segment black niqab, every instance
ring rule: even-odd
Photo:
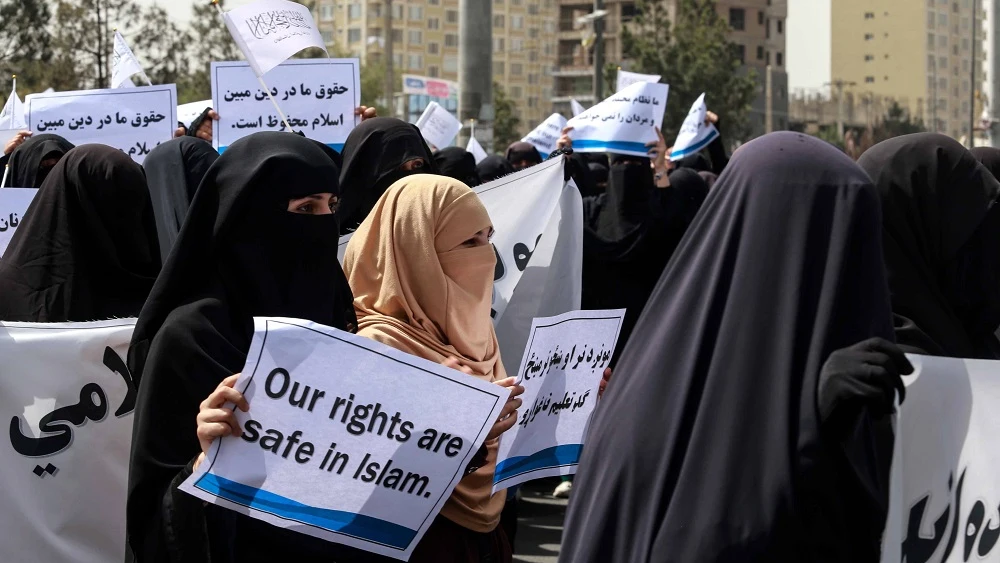
[[[121,151],[102,145],[93,144],[72,149],[53,167],[27,210],[0,263],[0,319],[7,321],[45,322],[86,321],[135,316],[139,313],[159,270],[160,260],[152,208],[142,169]]]
[[[989,147],[975,147],[970,150],[971,154],[997,179],[1000,180],[1000,149]]]
[[[529,143],[523,141],[519,141],[511,144],[508,148],[505,156],[507,161],[514,165],[522,161],[528,161],[529,166],[541,163],[543,159],[541,155],[535,146]]]
[[[152,150],[143,162],[155,216],[161,258],[164,262],[177,237],[197,188],[208,169],[219,156],[210,143],[194,137],[180,137],[161,144]]]
[[[475,157],[467,151],[458,147],[447,147],[434,153],[434,159],[438,174],[456,179],[471,187],[477,186],[481,183],[476,166]]]
[[[793,133],[776,133],[748,143],[736,155],[716,185],[661,278],[593,418],[569,507],[560,561],[601,563],[798,561],[877,562],[888,499],[887,476],[892,447],[885,444],[888,419],[874,421],[866,410],[859,413],[854,432],[842,441],[821,435],[817,401],[818,374],[831,352],[871,337],[893,338],[888,290],[882,266],[879,198],[869,179],[851,160],[820,140]]]
[[[512,173],[514,172],[513,168],[505,158],[499,155],[490,155],[476,166],[477,173],[483,183],[487,183]]]
[[[379,117],[366,120],[351,131],[345,143],[343,153],[343,165],[340,176],[340,184],[342,195],[338,216],[342,233],[353,231],[366,217],[387,188],[403,177],[417,173],[437,173],[432,154],[418,129],[413,125],[395,118]],[[425,167],[410,171],[399,170],[401,165],[418,158],[424,159]]]
[[[1000,194],[1000,183],[958,142],[944,135],[921,133],[887,140],[869,149],[857,162],[873,180],[882,198],[884,247],[898,343],[909,352],[967,358],[1000,359],[1000,343],[993,334],[1000,322],[1000,207],[994,204]]]
[[[336,259],[338,232],[336,217],[292,214],[286,210],[289,199],[336,189],[337,167],[319,144],[292,133],[257,133],[233,143],[208,170],[190,208],[188,218],[137,323],[129,353],[129,367],[139,388],[131,456],[127,511],[128,542],[138,561],[218,562],[300,560],[337,559],[340,547],[251,519],[246,516],[204,503],[175,489],[191,473],[192,463],[201,450],[196,435],[196,417],[200,405],[224,378],[243,369],[252,336],[254,316],[294,316],[346,330],[355,322],[351,292]]]
[[[5,187],[39,188],[53,167],[42,167],[41,162],[50,159],[60,159],[75,146],[62,137],[54,134],[43,134],[30,137],[11,153],[9,161],[10,173]]]

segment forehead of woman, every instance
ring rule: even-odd
[[[418,129],[413,125],[398,119],[386,117],[379,117],[366,120],[351,131],[344,145],[343,183],[347,184],[351,180],[361,180],[370,181],[385,173],[395,170],[402,163],[415,158],[424,158],[430,165],[432,161],[432,155]]]
[[[387,201],[394,201],[393,231],[401,237],[409,237],[424,241],[432,237],[435,249],[439,253],[454,249],[478,232],[491,226],[492,222],[486,209],[475,192],[460,181],[448,177],[428,174],[415,174],[400,180],[391,186],[382,198]]]

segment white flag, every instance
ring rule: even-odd
[[[23,129],[27,127],[24,111],[24,106],[21,100],[18,96],[15,91],[12,91],[5,104],[0,112],[0,129]]]
[[[543,158],[547,158],[555,150],[563,129],[566,125],[567,121],[565,117],[558,113],[553,113],[543,122],[521,140],[534,146],[539,152]]]
[[[466,150],[474,156],[476,164],[478,164],[488,157],[487,153],[475,137],[470,137]]]
[[[660,81],[661,77],[660,75],[650,75],[631,72],[619,69],[617,76],[617,85],[616,92],[619,92],[631,85],[638,82],[645,82],[656,83]]]
[[[309,47],[317,47],[326,52],[326,47],[308,8],[300,4],[284,0],[260,0],[255,3],[228,11],[224,15],[225,22],[231,34],[257,76],[260,77],[298,52]]]
[[[131,87],[136,86],[130,81],[130,77],[135,74],[145,73],[134,54],[125,41],[122,35],[117,31],[115,31],[114,41],[113,64],[110,88]]]
[[[582,104],[573,98],[570,103],[573,117],[575,117],[581,113],[585,112],[585,109]]]
[[[670,156],[670,161],[677,161],[691,154],[697,153],[718,137],[719,133],[713,124],[706,124],[707,107],[705,103],[705,93],[702,93],[692,106],[682,125]]]

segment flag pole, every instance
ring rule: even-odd
[[[286,117],[275,100],[265,82],[261,76],[257,76],[259,82],[281,118],[288,132],[294,132]],[[216,8],[220,16],[225,23],[225,14],[220,5],[218,0],[212,0],[212,3]]]
[[[11,114],[9,117],[9,125],[8,129],[13,129],[14,123],[14,119],[16,111],[16,97],[14,102],[11,106],[12,110]],[[13,99],[16,95],[16,74],[12,74],[12,89],[11,96]],[[0,188],[5,184],[0,183]],[[6,178],[6,170],[4,175]]]
[[[0,180],[0,188],[3,188],[5,186],[6,182],[9,172],[9,164],[6,164],[2,178],[2,180]]]

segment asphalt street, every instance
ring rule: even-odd
[[[527,483],[521,488],[522,497],[519,505],[518,528],[513,561],[520,563],[556,563],[558,558],[563,528],[563,524],[568,500],[552,498],[551,493],[558,483],[559,479],[545,479]]]

